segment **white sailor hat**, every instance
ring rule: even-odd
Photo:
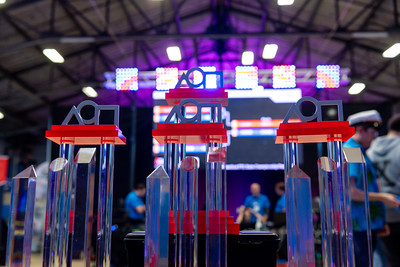
[[[349,125],[352,126],[361,123],[375,123],[378,125],[377,126],[382,123],[382,119],[378,111],[374,110],[367,110],[369,111],[364,111],[353,114],[348,117]]]

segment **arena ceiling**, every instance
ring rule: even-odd
[[[382,57],[382,52],[400,40],[399,0],[295,0],[292,6],[278,6],[275,0],[111,0],[8,0],[5,5],[0,5],[0,110],[7,115],[0,123],[0,133],[3,137],[25,132],[34,132],[46,127],[48,117],[52,108],[76,104],[87,98],[81,91],[83,85],[92,85],[98,90],[99,96],[95,101],[104,104],[127,103],[136,98],[144,100],[151,94],[144,92],[135,94],[120,94],[103,88],[104,73],[114,71],[116,67],[137,67],[141,70],[152,70],[161,66],[176,66],[180,69],[186,69],[201,65],[215,65],[220,70],[232,69],[240,64],[242,50],[252,50],[255,54],[255,64],[261,69],[269,69],[276,64],[295,64],[297,68],[314,68],[319,64],[338,64],[343,68],[350,69],[349,77],[351,82],[360,81],[365,83],[367,87],[360,95],[352,96],[347,94],[348,86],[322,92],[316,91],[315,87],[302,87],[304,95],[316,96],[325,99],[341,99],[346,102],[368,102],[397,103],[400,98],[400,72],[399,57],[388,59]],[[64,64],[53,64],[42,54],[42,50],[49,47],[57,49],[65,58]],[[183,60],[177,63],[170,62],[166,54],[166,48],[171,45],[181,46]],[[277,56],[270,61],[260,57],[265,43],[275,43],[279,45]]]

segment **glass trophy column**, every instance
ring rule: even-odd
[[[227,266],[227,230],[226,207],[226,198],[225,189],[226,171],[225,167],[226,157],[226,149],[222,147],[220,143],[209,143],[207,146],[206,181],[206,267],[219,266]]]
[[[171,179],[170,188],[170,192],[171,196],[170,198],[169,209],[172,211],[174,220],[176,221],[175,226],[175,233],[177,233],[178,227],[177,219],[178,215],[177,214],[179,202],[179,173],[178,169],[179,163],[185,155],[186,144],[180,144],[174,143],[164,143],[164,168],[168,175]],[[173,262],[177,263],[177,254],[176,256],[178,242],[174,239],[174,248],[170,247],[168,248],[175,253],[169,253],[174,256]],[[167,141],[172,141],[171,139]]]
[[[332,200],[335,205],[334,208],[337,217],[333,226],[336,226],[335,232],[338,234],[338,245],[337,249],[340,254],[340,262],[336,262],[337,266],[355,266],[354,250],[352,234],[351,202],[350,193],[350,183],[348,173],[344,171],[343,148],[341,138],[332,137],[327,141],[328,151],[328,157],[332,159],[336,165],[337,178],[332,181],[333,189]]]
[[[359,169],[362,170],[362,177],[364,196],[364,206],[366,222],[366,235],[368,250],[369,267],[373,267],[373,251],[372,246],[371,225],[371,221],[370,212],[368,191],[368,187],[367,168],[364,156],[360,148],[343,147],[344,161],[344,172],[348,178],[349,181],[349,165],[352,164],[358,165]],[[353,245],[353,240],[351,240],[351,241]],[[351,205],[350,208],[351,210]]]
[[[199,163],[195,157],[185,157],[180,164],[180,200],[178,209],[179,213],[178,221],[179,223],[179,233],[177,238],[179,243],[178,256],[178,266],[191,267],[198,265],[198,187],[198,165]]]
[[[83,266],[90,267],[92,233],[93,217],[94,193],[96,158],[96,148],[80,148],[74,160],[72,174],[73,186],[71,192],[71,206],[69,214],[71,214],[70,227],[70,239],[67,256],[69,254],[69,265],[72,265],[72,255],[79,255],[79,260],[83,261]]]
[[[58,245],[62,242],[60,233],[59,229],[60,225],[59,221],[60,217],[60,209],[59,211],[60,203],[59,205],[61,191],[62,181],[65,181],[65,177],[68,171],[68,161],[64,158],[57,158],[50,163],[49,170],[49,176],[47,197],[46,210],[46,217],[44,242],[43,251],[43,267],[47,267],[58,266],[59,262],[55,260],[60,258],[58,256],[60,252]]]
[[[99,180],[98,203],[98,212],[97,223],[98,227],[97,232],[96,257],[96,267],[106,267],[110,266],[111,256],[111,236],[112,214],[113,188],[114,160],[114,142],[110,140],[104,140],[100,147],[100,175]]]
[[[286,190],[286,204],[287,238],[288,262],[288,267],[315,267],[314,239],[313,233],[312,212],[311,187],[310,179],[298,166],[298,147],[297,140],[285,140],[284,145],[285,186]]]
[[[333,185],[335,180],[337,180],[337,167],[333,160],[327,157],[322,157],[318,159],[319,192],[320,199],[321,223],[322,254],[322,262],[324,267],[333,266],[340,266],[341,258],[338,250],[339,246],[339,235],[337,227],[337,212],[335,209],[337,206],[332,195],[335,194]]]
[[[33,220],[36,185],[36,174],[32,165],[15,176],[12,181],[10,209],[10,216],[8,226],[8,230],[6,254],[6,266],[9,267],[13,266],[18,267],[29,267],[31,260],[31,250],[32,238]]]
[[[144,266],[149,267],[153,266],[168,267],[168,256],[169,234],[169,209],[170,187],[170,178],[162,166],[160,166],[148,176],[146,180],[146,207],[145,238],[145,255]]]
[[[60,144],[59,157],[67,159],[68,169],[64,178],[61,182],[58,207],[59,211],[58,216],[58,228],[60,237],[58,240],[57,251],[55,255],[57,259],[56,260],[60,266],[67,266],[71,259],[71,255],[67,253],[69,253],[69,248],[71,245],[72,240],[70,240],[70,221],[74,217],[69,214],[71,202],[71,190],[73,186],[72,175],[72,166],[74,158],[74,149],[75,147],[73,142],[67,138],[64,138]]]

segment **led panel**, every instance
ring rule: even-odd
[[[159,90],[167,90],[175,88],[175,87],[178,82],[178,68],[174,67],[167,68],[159,67],[160,68],[156,68],[156,89]]]
[[[121,91],[134,91],[138,90],[138,69],[136,68],[117,68],[115,77],[116,79],[116,90]]]
[[[277,66],[273,66],[273,79],[272,77],[273,83],[273,88],[295,88],[296,86],[296,69],[295,65],[275,65]]]
[[[235,69],[235,88],[238,89],[252,89],[257,87],[258,85],[258,68],[255,66],[237,66]]]
[[[206,89],[216,89],[217,87],[217,75],[207,75],[206,84]],[[196,71],[194,73],[193,79],[194,84],[198,84],[202,82],[204,77],[202,76],[200,72]],[[199,68],[206,72],[214,72],[216,71],[216,67],[214,66],[200,66]],[[203,88],[201,85],[199,88]]]
[[[318,89],[329,88],[339,88],[340,84],[340,66],[338,65],[318,65],[316,68],[316,86]]]

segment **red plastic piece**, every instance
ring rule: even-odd
[[[159,144],[169,143],[188,144],[205,144],[210,142],[219,143],[227,143],[227,130],[224,128],[223,123],[162,123],[157,125],[157,129],[152,129],[152,134]]]
[[[348,121],[327,121],[327,122],[287,123],[281,123],[278,129],[275,144],[281,144],[289,142],[304,143],[313,143],[335,141],[346,141],[354,135],[355,131],[354,127],[350,127]]]
[[[219,223],[221,217],[224,216],[224,211],[210,211],[210,221],[214,220],[218,223],[214,223],[212,228],[210,230],[210,234],[218,234],[223,232],[224,225]],[[234,222],[234,218],[231,216],[229,216],[229,211],[227,211],[227,234],[239,235],[239,224]],[[198,234],[206,234],[206,211],[202,210],[198,212]],[[185,222],[184,226],[188,227],[184,231],[184,233],[193,233],[192,225],[188,219],[191,219],[191,214],[185,212],[186,216],[184,218],[184,222]],[[172,210],[169,213],[169,234],[175,234],[175,222]],[[218,225],[221,228],[218,232]],[[179,212],[177,216],[179,216]],[[179,229],[178,230],[179,233]]]
[[[179,102],[185,99],[190,98],[194,99],[201,103],[213,103],[217,102],[222,104],[222,106],[228,106],[228,94],[223,88],[213,89],[206,89],[184,88],[176,88],[170,90],[165,94],[165,98],[168,104],[171,105],[179,104]]]
[[[45,137],[54,142],[58,144],[66,143],[70,144],[79,145],[99,145],[105,143],[113,143],[116,145],[126,145],[126,138],[122,135],[122,131],[115,125],[53,125],[50,130],[46,131]]]
[[[6,183],[7,182],[8,168],[9,158],[6,156],[0,156],[0,185],[2,185]]]
[[[173,215],[173,211],[169,211],[169,234],[175,234],[175,221]]]

